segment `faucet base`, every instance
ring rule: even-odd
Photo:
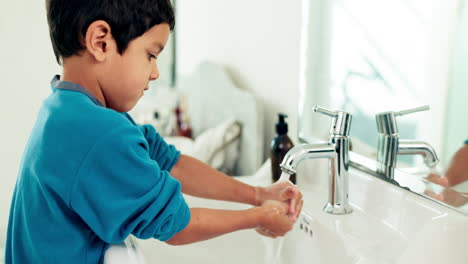
[[[353,210],[351,206],[349,205],[334,205],[330,203],[326,203],[328,204],[323,208],[323,212],[324,211],[331,214],[348,214],[352,212]]]

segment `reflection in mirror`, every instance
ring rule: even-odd
[[[465,104],[468,97],[467,80],[468,60],[468,10],[465,0],[430,0],[426,1],[410,0],[387,0],[373,1],[334,0],[322,2],[326,15],[318,18],[312,14],[305,13],[303,32],[305,41],[301,96],[299,137],[303,139],[323,138],[324,133],[315,127],[322,125],[312,113],[312,106],[318,104],[351,113],[354,117],[350,134],[352,141],[352,150],[376,162],[379,158],[379,133],[376,122],[376,115],[391,111],[396,113],[400,111],[430,104],[430,110],[396,118],[397,139],[412,140],[405,142],[427,142],[428,148],[434,149],[441,161],[436,169],[427,168],[427,155],[413,151],[408,153],[424,155],[395,155],[397,168],[413,174],[419,181],[418,185],[397,183],[416,192],[458,208],[465,204],[468,191],[468,155],[464,155],[464,142],[468,137],[468,121]],[[399,154],[397,142],[395,151]],[[374,163],[373,170],[378,168]]]
[[[434,190],[426,189],[426,194],[452,206],[458,207],[463,206],[468,203],[468,140],[454,155],[444,172],[440,173],[434,172],[429,175],[424,179],[430,182],[446,188],[441,191],[437,192]]]
[[[450,12],[441,13],[440,17],[431,16],[437,6],[446,1],[433,0],[434,6],[420,1],[356,1],[342,0],[333,1],[331,23],[331,64],[330,68],[331,94],[340,96],[332,96],[331,104],[336,108],[352,112],[354,117],[353,137],[373,149],[377,147],[377,132],[375,122],[375,114],[388,111],[398,111],[428,104],[432,106],[432,112],[442,110],[443,102],[436,101],[443,92],[435,79],[443,79],[443,73],[434,76],[430,73],[440,69],[442,57],[449,57],[448,44],[440,41],[435,43],[430,40],[443,37],[444,34],[433,28],[434,24],[451,21]],[[398,130],[401,138],[427,140],[439,151],[441,144],[435,140],[437,134],[425,135],[428,119],[435,116],[426,112],[398,118]],[[398,158],[411,166],[415,164],[415,158],[406,156]],[[367,155],[376,156],[375,152],[359,148],[355,150]],[[433,130],[434,133],[442,134],[442,131]],[[438,123],[433,119],[433,124]],[[398,13],[398,19],[394,18]]]
[[[450,185],[449,181],[444,175],[435,173],[421,173],[421,171],[415,173],[410,170],[409,171],[405,171],[398,169],[395,170],[393,179],[381,174],[377,173],[378,164],[373,160],[369,158],[353,152],[350,152],[350,166],[380,179],[427,198],[464,214],[468,216],[468,194],[466,191],[466,187],[467,179],[463,180],[463,184],[454,186]]]

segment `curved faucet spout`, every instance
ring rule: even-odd
[[[335,150],[335,146],[329,143],[324,143],[320,144],[305,144],[295,147],[288,152],[281,163],[280,166],[283,171],[291,175],[295,173],[298,165],[300,162],[306,159],[329,158],[334,158],[336,154]]]
[[[328,203],[324,206],[324,211],[333,214],[344,214],[351,213],[353,210],[348,201],[348,174],[349,160],[348,156],[349,146],[349,138],[345,137],[333,137],[329,143],[307,144],[300,145],[295,147],[288,152],[280,165],[281,169],[286,173],[291,175],[296,173],[297,167],[303,160],[310,159],[319,159],[321,158],[328,159],[329,165],[328,180],[329,178],[329,186]]]
[[[398,154],[405,155],[421,155],[424,159],[425,164],[430,168],[435,167],[439,162],[438,156],[432,146],[427,143],[422,141],[404,140],[400,140],[398,147]]]

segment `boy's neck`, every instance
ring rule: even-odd
[[[67,58],[63,60],[63,69],[61,77],[61,80],[75,83],[80,85],[87,90],[93,95],[106,107],[106,103],[104,95],[98,80],[95,74],[94,65],[90,64],[84,65],[83,60],[86,58],[74,56]]]

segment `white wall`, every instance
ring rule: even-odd
[[[192,0],[178,0],[177,5],[177,62],[178,74],[189,74],[202,61],[206,60],[224,65],[240,88],[253,92],[263,105],[264,111],[265,145],[264,149],[266,156],[271,141],[275,134],[274,126],[277,118],[277,112],[286,112],[289,116],[290,137],[295,140],[297,132],[297,121],[299,86],[299,67],[301,20],[301,1],[265,0],[238,0],[234,1]]]
[[[17,0],[13,1],[2,1],[0,6],[0,85],[2,93],[0,107],[1,118],[0,141],[0,245],[4,243],[3,237],[6,229],[11,198],[22,153],[35,119],[37,111],[42,101],[50,92],[49,84],[53,75],[59,69],[55,60],[49,39],[45,9],[45,1],[25,0]]]

